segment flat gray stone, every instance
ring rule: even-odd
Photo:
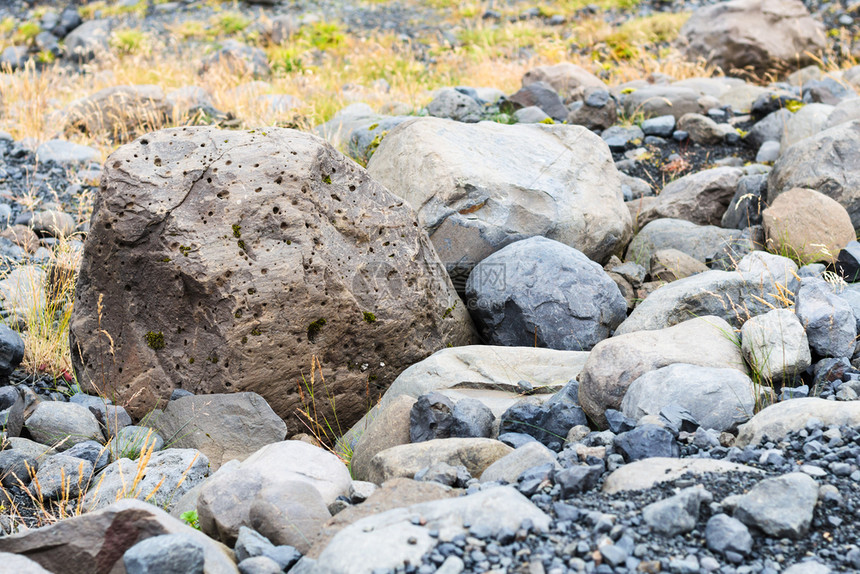
[[[797,472],[763,480],[738,499],[733,516],[748,526],[757,528],[773,538],[782,538],[799,539],[807,533],[813,516],[813,511],[818,499],[819,486],[815,480],[803,473]]]

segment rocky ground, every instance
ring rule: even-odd
[[[860,459],[860,163],[858,2],[800,0],[524,2],[251,2],[122,0],[62,6],[9,1],[0,7],[0,299],[0,419],[5,432],[0,458],[0,570],[19,572],[297,573],[626,572],[814,573],[859,571]]]

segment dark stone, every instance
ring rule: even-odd
[[[2,420],[0,420],[0,424],[5,432],[7,437],[19,437],[24,424],[25,401],[18,388],[13,386],[8,386],[0,388],[0,410],[2,410]]]
[[[537,106],[554,120],[559,122],[563,122],[567,119],[568,111],[557,92],[548,84],[544,82],[535,82],[522,88],[508,98],[508,102],[513,105],[511,111],[531,106]]]
[[[488,438],[492,436],[495,417],[491,409],[477,399],[460,399],[454,406],[449,437],[483,437]]]
[[[837,273],[842,276],[845,281],[851,283],[860,281],[860,242],[852,241],[839,252],[835,266]]]
[[[54,28],[50,30],[57,38],[62,39],[70,32],[82,24],[82,20],[76,7],[70,6],[65,8],[60,15],[58,24]]]
[[[546,446],[556,451],[560,450],[571,428],[578,425],[587,425],[587,419],[580,406],[559,403],[540,405],[536,405],[530,402],[520,402],[509,408],[501,417],[500,434],[511,432],[524,433],[532,436]]]
[[[95,441],[84,441],[73,446],[62,454],[69,456],[80,458],[89,462],[93,465],[96,470],[106,467],[110,462],[110,454],[109,449]]]
[[[0,378],[5,378],[9,376],[21,362],[24,356],[25,347],[23,341],[17,332],[0,323]]]
[[[765,208],[763,204],[767,191],[767,174],[756,174],[741,177],[738,183],[736,191],[721,221],[722,227],[729,228],[743,229],[755,225],[760,225],[762,221],[761,211]]]
[[[27,485],[31,482],[31,477],[27,467],[31,468],[34,476],[38,466],[38,458],[24,454],[14,449],[7,449],[0,452],[0,483],[7,488],[15,486]]]
[[[615,440],[615,447],[628,462],[654,457],[671,457],[676,458],[680,456],[680,449],[672,433],[662,427],[652,424],[645,424],[631,431],[617,436]]]
[[[413,406],[410,413],[410,440],[414,443],[427,441],[440,438],[449,438],[453,421],[453,402],[446,396],[436,392],[430,392],[421,396]]]
[[[204,570],[204,550],[198,543],[181,534],[166,534],[148,538],[136,544],[127,550],[123,556],[123,563],[128,574],[202,574]]]
[[[574,466],[555,472],[554,477],[555,483],[560,486],[562,498],[567,498],[576,494],[592,490],[597,484],[605,469],[602,465],[594,465],[585,466],[581,465]]]
[[[174,389],[170,395],[169,400],[176,400],[183,397],[188,396],[193,396],[193,393],[184,389]]]
[[[506,432],[508,433],[503,433],[498,436],[498,440],[515,449],[530,442],[538,442],[533,436],[524,433],[514,432]]]
[[[636,422],[626,416],[620,411],[613,409],[607,409],[604,414],[606,418],[609,430],[616,434],[619,434],[633,430],[635,428]]]

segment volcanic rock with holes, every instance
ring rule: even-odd
[[[336,401],[340,425],[349,425],[366,412],[368,386],[384,389],[403,370],[442,346],[469,344],[473,327],[412,210],[325,142],[314,136],[284,129],[225,131],[208,128],[165,129],[117,149],[107,162],[83,258],[70,330],[77,378],[85,388],[109,380],[109,392],[139,418],[178,387],[201,394],[252,390],[264,397],[293,433],[301,428],[293,415],[303,403],[297,387],[315,355],[323,364],[312,391]],[[316,401],[324,416],[331,401]]]
[[[631,220],[623,201],[619,177],[606,144],[597,136],[581,126],[535,124],[510,126],[487,122],[471,125],[435,118],[418,118],[402,123],[390,132],[382,142],[368,165],[369,174],[417,210],[421,223],[428,231],[439,254],[459,288],[474,265],[509,243],[539,234],[573,247],[600,263],[623,249],[631,234]]]
[[[822,25],[812,18],[801,0],[731,0],[697,9],[681,30],[681,43],[687,57],[692,60],[701,57],[705,57],[710,65],[718,66],[729,73],[735,68],[749,68],[758,73],[777,67],[801,66],[811,62],[813,57],[825,49],[825,37]]]

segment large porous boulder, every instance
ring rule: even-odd
[[[712,270],[687,277],[659,287],[640,303],[616,331],[617,334],[629,333],[640,330],[659,329],[674,325],[693,317],[708,315],[718,316],[737,327],[751,317],[764,313],[780,304],[781,297],[774,280],[767,275],[760,273],[744,273]]]
[[[833,199],[812,189],[792,188],[771,199],[771,204],[762,212],[763,222],[769,249],[780,253],[784,253],[803,262],[835,262],[839,251],[856,238],[854,227],[851,219],[845,208]]]
[[[526,346],[530,344],[562,350],[586,351],[605,338],[626,318],[626,303],[616,284],[599,265],[574,248],[543,237],[533,237],[509,245],[488,257],[474,268],[467,281],[466,292],[477,327],[484,340],[492,344],[510,346]]]
[[[199,394],[250,391],[260,394],[295,433],[301,428],[294,416],[303,403],[298,388],[313,356],[320,357],[322,370],[303,393],[315,392],[319,419],[334,420],[328,406],[336,404],[339,423],[345,428],[367,411],[367,389],[385,389],[401,371],[440,347],[470,343],[473,328],[413,211],[367,176],[366,172],[315,136],[285,129],[223,131],[210,128],[178,128],[156,132],[118,149],[108,158],[83,256],[70,328],[77,378],[86,389],[109,383],[103,391],[128,404],[129,413],[139,418],[178,387]]]
[[[128,85],[105,88],[92,95],[74,101],[62,111],[60,120],[62,128],[68,133],[81,132],[106,136],[117,141],[127,141],[136,135],[162,127],[171,116],[173,107],[160,87],[155,85]]]
[[[822,131],[816,135],[802,140],[785,150],[775,164],[768,180],[768,200],[772,203],[783,193],[796,188],[808,188],[819,192],[838,202],[848,211],[853,227],[860,227],[860,120],[853,120]]]
[[[801,67],[811,62],[814,55],[824,50],[826,44],[822,25],[811,17],[801,0],[731,0],[697,9],[682,28],[680,34],[684,52],[689,59],[705,58],[709,64],[718,66],[728,73],[735,69],[744,69],[760,74],[776,68]]]
[[[621,403],[622,412],[635,421],[646,415],[658,415],[663,408],[673,404],[688,410],[703,428],[727,432],[752,417],[760,390],[747,375],[735,368],[722,368],[706,367],[682,363],[677,363],[643,374],[631,383]]]
[[[860,401],[833,401],[810,397],[808,398],[798,398],[780,402],[763,409],[748,422],[740,426],[738,436],[735,445],[742,448],[748,445],[756,445],[764,439],[779,442],[790,433],[802,429],[809,419],[818,419],[826,428],[843,425],[852,426],[860,425]]]
[[[652,257],[657,251],[668,249],[676,249],[704,263],[709,263],[720,251],[726,243],[741,242],[741,231],[734,229],[725,229],[711,225],[701,226],[687,220],[667,218],[654,220],[641,228],[629,245],[625,257],[627,261],[632,261],[649,268]]]
[[[626,245],[632,230],[630,215],[623,202],[620,180],[607,145],[600,138],[581,126],[535,124],[511,126],[488,122],[471,125],[434,118],[418,118],[400,124],[385,137],[368,165],[369,174],[417,210],[421,222],[428,231],[440,257],[456,280],[464,280],[475,264],[502,247],[519,239],[540,235],[574,247],[596,262],[603,262]]]
[[[155,411],[147,419],[149,424],[170,441],[172,448],[196,448],[206,455],[213,470],[217,470],[223,463],[233,459],[243,460],[263,446],[284,440],[286,431],[285,424],[259,394],[248,392],[240,393],[184,396],[169,402],[163,411]]]
[[[736,369],[747,374],[739,348],[732,339],[733,329],[725,320],[712,316],[704,316],[688,320],[672,327],[654,331],[642,331],[619,335],[603,341],[594,347],[580,375],[579,400],[583,409],[590,419],[604,427],[606,423],[604,412],[609,408],[620,410],[623,397],[631,383],[645,373],[676,363],[684,363],[708,367]]]
[[[730,167],[719,167],[694,173],[680,178],[666,185],[653,203],[641,212],[637,218],[637,223],[641,226],[660,218],[670,218],[687,220],[700,225],[719,225],[735,193],[738,182],[743,175],[742,169]]]
[[[124,552],[140,541],[164,534],[180,534],[187,537],[203,549],[204,561],[203,574],[236,574],[237,570],[231,550],[149,503],[137,500],[122,499],[101,510],[69,518],[51,525],[0,538],[0,552],[8,552],[26,556],[51,572],[73,572],[83,574],[95,574],[105,572],[126,572],[122,560]]]

